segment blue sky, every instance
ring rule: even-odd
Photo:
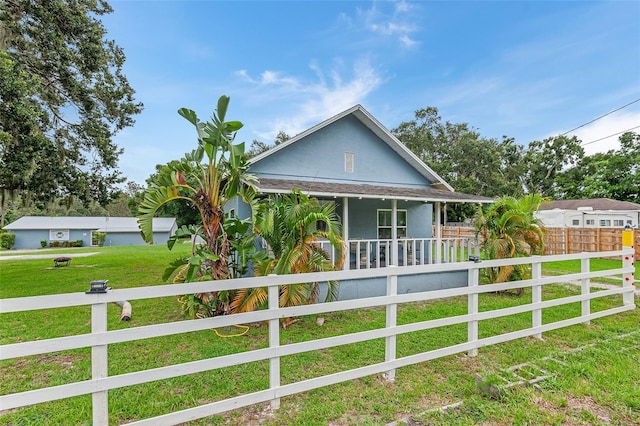
[[[354,105],[361,104],[389,129],[413,118],[415,110],[435,105],[444,120],[469,123],[485,137],[513,136],[520,145],[565,132],[631,102],[637,102],[573,132],[583,141],[587,154],[616,147],[617,136],[596,140],[640,125],[640,27],[640,1],[593,2],[561,1],[452,1],[424,2],[394,1],[135,1],[111,0],[114,13],[103,18],[109,37],[124,49],[127,59],[124,71],[146,110],[136,118],[136,125],[119,133],[114,140],[125,149],[119,167],[127,178],[142,184],[158,165],[180,157],[197,146],[193,127],[176,113],[181,106],[195,110],[202,120],[210,116],[221,94],[232,97],[227,118],[245,123],[236,140],[250,143],[254,138],[271,144],[279,129],[294,135]]]

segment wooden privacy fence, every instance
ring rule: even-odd
[[[0,345],[0,360],[6,360],[80,348],[91,348],[91,379],[0,396],[0,411],[82,395],[92,394],[93,425],[109,425],[108,391],[116,389],[264,360],[268,360],[268,388],[134,422],[138,425],[172,425],[263,402],[270,402],[273,408],[277,408],[282,397],[382,372],[388,380],[393,380],[398,368],[466,351],[471,357],[482,347],[529,336],[541,338],[544,332],[635,309],[631,249],[609,252],[546,256],[486,261],[382,268],[240,279],[112,290],[102,294],[74,293],[32,297],[3,299],[0,304],[0,314],[78,306],[91,305],[91,333],[41,340]],[[268,347],[260,349],[116,375],[109,375],[108,345],[263,321],[268,321]],[[107,330],[107,304],[124,300],[128,301],[251,287],[268,287],[268,309],[248,313],[143,326],[111,331]],[[374,339],[385,339],[384,361],[301,381],[282,384],[280,369],[282,357],[367,341]],[[383,306],[386,310],[386,324],[381,328],[296,343],[281,345],[279,321],[283,318],[362,309]],[[387,283],[385,296],[294,307],[282,308],[278,306],[279,286],[293,283],[335,280],[353,280],[385,277]],[[396,344],[397,336],[456,324],[467,324],[467,340],[450,346],[398,358]],[[468,299],[468,310],[466,314],[398,325],[397,310],[400,304],[461,296]],[[397,294],[398,276],[443,272],[468,271],[468,287],[406,294]],[[479,294],[517,288],[531,288],[531,303],[495,310],[479,310]],[[479,273],[482,268],[528,263],[532,268],[532,278],[503,284],[479,285]],[[479,321],[529,312],[531,316],[530,328],[480,338]],[[562,276],[542,277],[542,262],[580,259],[582,272]],[[546,300],[541,295],[544,284],[580,282],[581,294]],[[580,315],[554,322],[542,321],[545,309],[573,303],[581,304]],[[589,258],[623,256],[622,268],[590,272]],[[622,286],[611,289],[591,292],[590,280],[597,277],[622,274]],[[591,299],[620,295],[621,302],[599,312],[591,312]]]
[[[546,254],[567,254],[583,252],[592,252],[618,250],[622,248],[622,228],[546,228]],[[640,257],[640,230],[635,228],[633,237],[634,241],[635,255],[636,259]]]
[[[619,250],[622,248],[621,242],[623,229],[619,228],[556,228],[546,227],[545,254],[568,254],[584,252],[597,252]],[[470,227],[442,226],[442,238],[475,237],[475,229]],[[634,229],[634,237],[635,259],[640,258],[640,229]]]

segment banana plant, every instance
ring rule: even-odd
[[[138,210],[138,223],[143,237],[149,244],[153,242],[152,220],[158,209],[165,204],[178,199],[190,203],[197,208],[202,220],[202,227],[198,232],[204,239],[204,249],[192,254],[184,273],[192,280],[197,278],[218,280],[228,278],[230,274],[229,264],[230,248],[229,240],[223,226],[225,218],[224,205],[239,195],[248,204],[255,198],[254,177],[247,172],[249,165],[245,150],[244,143],[234,144],[236,133],[244,125],[239,121],[225,121],[230,98],[222,95],[218,100],[217,107],[209,121],[201,122],[194,111],[186,108],[179,109],[178,113],[195,127],[197,138],[197,148],[185,154],[182,159],[172,161],[162,167],[144,194],[144,198]]]

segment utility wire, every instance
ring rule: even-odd
[[[582,146],[585,146],[596,142],[601,141],[610,137],[625,133],[635,129],[640,128],[640,126],[636,126],[629,129],[619,132],[600,138],[586,143],[582,143]]]
[[[560,135],[564,136],[573,131],[583,127],[596,121],[611,114],[629,106],[635,103],[640,101],[640,98],[637,99],[620,107],[600,116],[588,122],[574,128]]]

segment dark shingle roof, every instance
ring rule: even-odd
[[[540,206],[540,210],[551,210],[555,209],[570,210],[576,210],[581,207],[590,207],[594,210],[611,210],[640,211],[640,204],[624,201],[619,201],[606,198],[598,198],[594,199],[561,200],[559,200],[549,202]]]
[[[454,192],[427,187],[405,187],[339,183],[311,181],[303,181],[279,179],[271,179],[261,178],[256,186],[261,193],[287,193],[294,189],[316,196],[378,198],[401,199],[427,201],[482,203],[492,203],[493,199],[486,197]]]

